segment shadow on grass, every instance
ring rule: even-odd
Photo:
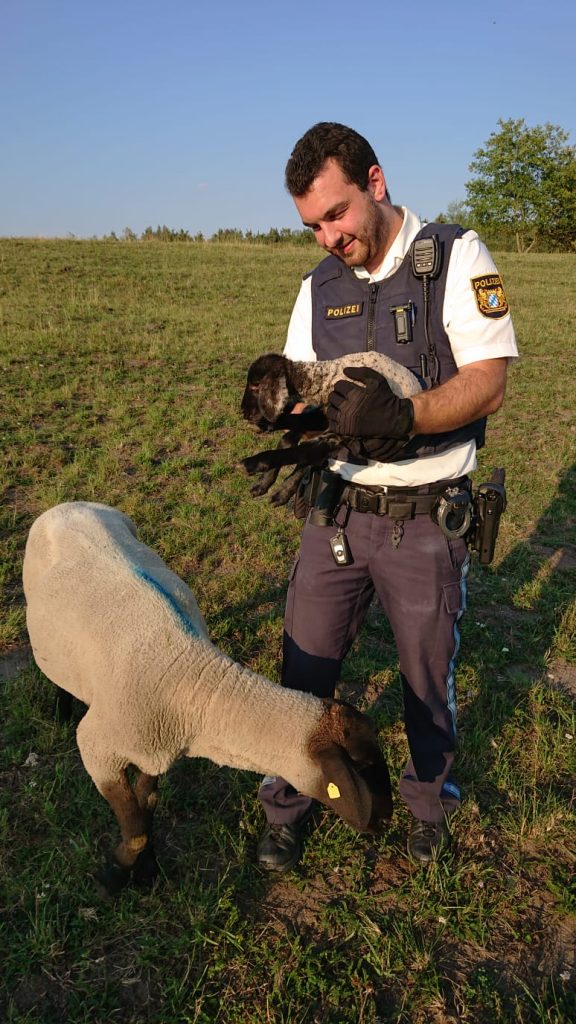
[[[480,787],[486,783],[486,795],[491,788],[486,782],[495,757],[495,743],[537,682],[569,692],[573,684],[570,669],[548,673],[551,651],[570,647],[570,629],[563,638],[561,624],[573,604],[576,551],[571,530],[576,517],[576,467],[572,466],[561,475],[556,496],[539,520],[529,537],[516,545],[495,569],[486,569],[474,564],[469,589],[469,608],[462,621],[463,642],[459,670],[464,676],[471,671],[478,681],[476,695],[464,700],[458,723],[463,735],[462,748],[471,743],[474,753],[472,777]],[[379,606],[372,608],[350,658],[360,680],[357,684],[349,680],[349,669],[341,686],[341,695],[376,717],[384,727],[402,719],[402,700],[397,675],[397,657],[392,633]],[[392,671],[396,678],[391,686],[369,679]],[[510,507],[505,515],[514,516],[514,507]],[[561,653],[555,665],[562,661]]]
[[[486,807],[506,799],[506,795],[491,784],[500,744],[509,724],[537,684],[561,689],[548,674],[551,652],[567,650],[575,641],[561,625],[573,605],[576,558],[572,529],[576,514],[576,466],[572,466],[561,475],[556,496],[540,518],[529,537],[516,545],[496,568],[486,573],[478,566],[471,582],[469,610],[464,620],[464,645],[466,659],[479,681],[477,694],[464,708],[460,718],[464,759],[477,790],[476,795]],[[554,717],[554,702],[550,701],[549,716]],[[560,786],[563,795],[568,796],[568,787]],[[506,514],[513,517],[514,509],[509,508]]]

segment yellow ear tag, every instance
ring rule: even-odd
[[[328,784],[327,789],[328,796],[332,799],[336,799],[340,798],[340,791],[337,785],[332,782]]]

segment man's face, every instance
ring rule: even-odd
[[[333,159],[328,159],[309,190],[304,196],[293,198],[303,223],[314,231],[318,244],[350,267],[362,266],[371,272],[379,267],[389,246],[390,231],[386,210],[393,207],[380,204],[385,197],[386,187],[381,169],[375,166],[369,170],[368,190],[362,191],[357,185],[347,181],[339,164]]]

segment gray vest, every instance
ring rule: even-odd
[[[319,360],[336,358],[347,354],[370,350],[382,352],[411,370],[419,377],[423,378],[423,367],[428,359],[428,348],[424,327],[422,282],[412,272],[411,255],[409,251],[395,273],[381,282],[373,283],[360,279],[344,264],[334,256],[328,256],[311,273],[312,317],[312,338],[314,350]],[[449,340],[443,326],[443,307],[447,273],[453,242],[464,233],[458,225],[426,224],[416,237],[421,238],[438,234],[441,248],[441,267],[438,276],[430,282],[429,307],[429,334],[435,345],[439,366],[438,383],[443,383],[457,372]],[[433,454],[474,439],[478,448],[484,444],[486,418],[482,418],[457,429],[438,434],[415,436],[402,454],[402,459]],[[399,343],[396,337],[394,308],[412,302],[412,341]]]

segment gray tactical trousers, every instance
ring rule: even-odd
[[[466,580],[470,559],[463,539],[448,540],[426,513],[402,522],[403,535],[398,547],[392,544],[394,522],[386,516],[351,511],[345,531],[353,559],[351,566],[336,565],[329,543],[338,528],[305,524],[300,551],[290,577],[285,614],[283,685],[327,698],[333,695],[343,661],[365,617],[375,591],[393,630],[398,653],[404,703],[404,718],[410,756],[400,782],[400,795],[415,817],[430,822],[440,821],[459,805],[459,791],[451,776],[456,734],[455,664],[460,642],[459,621],[466,606]],[[312,802],[281,778],[265,778],[258,793],[270,824],[295,824],[309,813]]]

